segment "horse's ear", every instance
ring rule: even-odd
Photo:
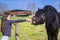
[[[38,10],[40,9],[39,7]]]

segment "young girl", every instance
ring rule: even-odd
[[[11,29],[12,23],[16,23],[20,22],[31,21],[29,19],[25,19],[19,20],[10,20],[11,16],[10,14],[6,13],[5,13],[2,18],[1,29],[1,33],[2,31],[3,36],[1,40],[9,40],[10,35],[11,31]]]

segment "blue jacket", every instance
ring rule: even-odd
[[[11,30],[12,23],[14,23],[25,22],[27,20],[24,19],[22,20],[7,20],[6,22],[6,26],[5,30],[3,34],[5,36],[10,36]]]

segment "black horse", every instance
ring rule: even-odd
[[[54,7],[50,5],[46,5],[43,9],[38,9],[35,15],[32,19],[32,24],[35,25],[43,24],[45,22],[46,25],[45,26],[47,32],[48,40],[58,40],[58,36],[59,28],[60,21],[59,20],[59,15],[57,11]]]

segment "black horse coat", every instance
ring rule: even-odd
[[[32,19],[32,24],[36,25],[43,24],[45,22],[46,25],[45,26],[48,38],[48,40],[58,40],[58,35],[60,24],[60,13],[59,15],[57,11],[53,6],[49,5],[46,5],[42,10],[40,9],[37,11],[35,15]]]

